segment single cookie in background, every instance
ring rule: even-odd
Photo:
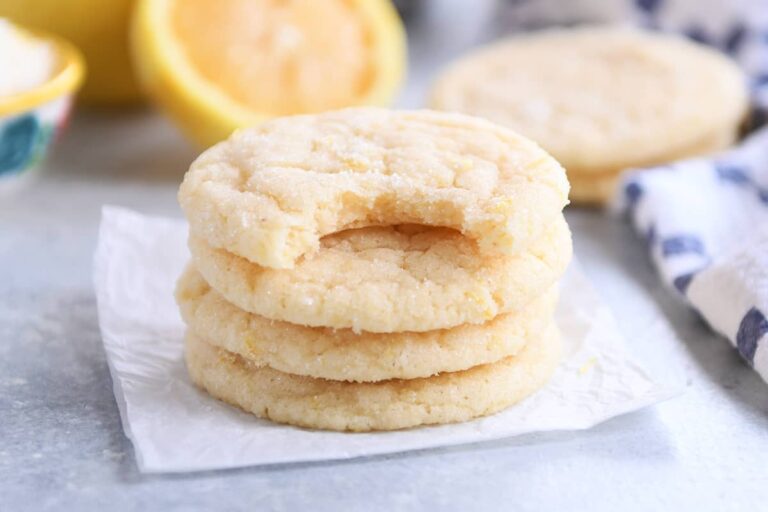
[[[503,313],[522,310],[559,280],[571,259],[572,249],[569,229],[562,214],[558,214],[543,234],[522,252],[514,256],[484,255],[473,241],[453,230],[411,225],[371,227],[345,231],[324,237],[318,251],[302,259],[291,269],[272,269],[259,266],[224,250],[211,248],[203,239],[192,234],[188,242],[195,266],[209,284],[229,301],[244,310],[272,319],[303,325],[380,333],[445,329],[468,323],[481,324]]]
[[[567,203],[568,185],[562,166],[535,144],[511,131],[482,119],[462,115],[427,111],[395,111],[373,108],[354,108],[314,115],[282,117],[242,131],[203,153],[186,173],[178,198],[190,224],[191,235],[203,239],[209,246],[225,250],[264,267],[292,268],[302,256],[318,251],[321,237],[343,230],[374,225],[419,224],[452,228],[477,241],[481,251],[490,254],[516,254],[542,235]]]
[[[718,151],[730,145],[736,138],[748,105],[745,79],[737,66],[717,51],[677,36],[618,27],[603,26],[568,29],[555,29],[513,37],[474,52],[449,67],[434,84],[429,101],[432,108],[481,116],[509,127],[537,142],[564,166],[574,186],[572,199],[579,202],[602,202],[606,200],[608,183],[624,169],[658,164],[667,161]]]
[[[560,339],[556,328],[552,325],[539,339],[531,340],[518,355],[460,372],[446,373],[423,379],[381,381],[376,383],[349,383],[293,375],[250,364],[244,358],[213,346],[191,332],[187,333],[186,352],[187,365],[192,381],[215,397],[260,417],[277,422],[312,428],[345,431],[395,430],[423,425],[459,422],[498,412],[524,399],[542,387],[552,375],[561,357]]]
[[[443,372],[454,372],[489,363],[517,354],[529,340],[539,337],[551,323],[558,295],[556,286],[550,289],[519,313],[501,315],[482,325],[463,325],[456,328],[419,333],[409,332],[387,334],[355,333],[347,329],[314,328],[271,320],[241,310],[229,303],[206,283],[200,274],[190,265],[179,280],[175,295],[183,317],[190,330],[214,346],[239,355],[255,366],[266,366],[282,372],[341,381],[371,382],[392,379],[411,379],[431,376]]]
[[[580,174],[570,172],[569,181],[571,186],[570,199],[576,204],[596,206],[606,204],[615,196],[620,182],[621,172],[594,174],[586,173]],[[733,131],[729,129],[705,137],[701,140],[694,143],[686,152],[691,155],[711,153],[710,147],[725,147],[733,141]],[[670,155],[666,158],[661,157],[660,161],[672,161],[679,158],[679,153]]]
[[[570,196],[571,200],[574,204],[585,205],[592,205],[596,206],[607,204],[616,193],[620,182],[619,173],[613,174],[577,176],[570,176],[571,189]]]

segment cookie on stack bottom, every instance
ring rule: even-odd
[[[214,396],[263,418],[311,428],[359,431],[395,429],[461,421],[499,411],[530,395],[546,383],[559,362],[560,340],[553,318],[558,296],[557,284],[571,258],[571,236],[562,214],[569,188],[562,168],[538,146],[506,129],[469,116],[423,111],[409,112],[359,108],[314,115],[280,118],[240,132],[199,156],[185,177],[178,196],[190,223],[189,246],[193,260],[178,282],[176,296],[187,327],[186,361],[193,381]]]
[[[460,59],[439,77],[432,90],[430,104],[433,108],[481,116],[524,134],[540,144],[566,168],[572,188],[571,198],[576,204],[603,204],[613,196],[620,172],[627,168],[651,166],[678,159],[715,152],[732,145],[748,108],[746,80],[738,67],[718,51],[678,36],[627,28],[595,26],[591,27],[549,30],[513,37],[486,47]]]

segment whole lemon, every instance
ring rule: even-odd
[[[85,57],[88,70],[86,81],[79,96],[86,102],[92,104],[117,104],[135,102],[141,97],[138,86],[134,78],[129,53],[128,30],[134,0],[1,0],[0,5],[0,17],[6,17],[26,27],[40,29],[60,35],[79,47]]]

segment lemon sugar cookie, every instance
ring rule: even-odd
[[[723,149],[734,141],[747,109],[747,92],[744,77],[736,65],[718,51],[676,36],[617,27],[588,27],[550,30],[510,38],[474,52],[452,65],[438,78],[431,92],[430,107],[481,116],[509,127],[537,142],[563,165],[574,182],[583,178],[579,186],[587,187],[587,177],[600,174],[602,183],[625,168],[646,166]],[[574,184],[574,199],[585,197],[603,198],[603,191],[577,190]]]
[[[584,205],[597,205],[606,204],[617,192],[617,188],[620,182],[618,174],[607,174],[603,175],[570,176],[571,189],[570,198],[574,203]]]
[[[179,280],[176,295],[184,320],[191,331],[214,346],[239,355],[255,366],[267,366],[283,372],[320,378],[360,382],[427,377],[442,372],[451,372],[497,361],[517,353],[528,340],[538,337],[550,323],[558,297],[556,287],[548,290],[519,313],[501,315],[482,325],[464,325],[450,329],[419,333],[409,332],[385,334],[355,333],[347,329],[314,328],[272,320],[237,309],[209,286],[191,265]]]
[[[607,203],[617,192],[621,176],[619,172],[598,174],[569,172],[569,180],[571,187],[570,198],[574,203],[598,205]],[[706,137],[689,148],[688,154],[698,154],[703,155],[714,152],[718,148],[726,147],[733,139],[732,129]],[[666,157],[660,157],[660,161],[674,161],[678,156],[673,154]]]
[[[212,396],[265,419],[304,427],[345,431],[389,430],[464,421],[503,410],[541,388],[554,372],[560,357],[560,339],[554,320],[559,281],[572,257],[571,234],[561,210],[568,201],[569,184],[562,166],[533,142],[489,121],[460,114],[356,108],[320,114],[279,118],[242,131],[208,150],[193,163],[180,188],[179,200],[189,223],[190,264],[177,283],[176,299],[187,327],[186,360],[191,379]]]
[[[444,373],[428,378],[404,380],[390,380],[373,383],[349,383],[293,375],[265,367],[256,366],[239,356],[209,344],[192,332],[187,334],[186,351],[187,368],[193,381],[213,396],[262,418],[304,427],[344,431],[394,430],[423,425],[459,422],[494,413],[526,398],[544,385],[554,371],[560,358],[561,348],[557,328],[551,327],[538,339],[530,340],[519,354],[491,364],[478,366],[461,372]]]
[[[560,279],[571,258],[572,249],[569,229],[562,215],[558,214],[541,237],[515,256],[484,255],[473,241],[452,230],[419,226],[385,226],[343,231],[323,238],[320,249],[311,256],[304,258],[292,269],[273,269],[261,267],[221,249],[214,249],[194,234],[190,235],[189,244],[195,266],[209,284],[229,301],[242,309],[268,318],[302,325],[381,333],[405,331],[424,331],[454,327],[464,323],[481,324],[501,313],[521,310]]]
[[[476,241],[481,252],[489,254],[515,254],[542,235],[567,203],[568,184],[561,166],[533,142],[493,123],[464,115],[424,111],[394,111],[372,108],[354,108],[315,115],[282,117],[239,132],[203,153],[191,166],[179,190],[179,201],[190,223],[190,232],[213,248],[222,249],[264,267],[291,268],[303,256],[317,252],[323,236],[347,229],[374,225],[419,224],[451,228]]]

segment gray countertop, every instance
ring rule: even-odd
[[[588,431],[530,435],[494,443],[329,463],[297,464],[185,475],[143,476],[138,473],[130,443],[124,436],[99,335],[90,268],[102,203],[118,204],[149,213],[180,215],[174,194],[179,180],[195,153],[163,118],[146,111],[78,115],[41,176],[22,190],[0,199],[0,510],[237,510],[472,509],[567,510],[759,510],[768,504],[768,387],[742,362],[726,341],[711,333],[700,319],[659,284],[641,243],[622,220],[594,211],[572,209],[566,214],[574,232],[576,252],[600,293],[611,304],[634,351],[657,377],[684,384],[684,394],[658,406],[615,419]],[[412,75],[400,105],[418,106],[431,71],[478,36],[440,36],[440,29],[412,42]]]

